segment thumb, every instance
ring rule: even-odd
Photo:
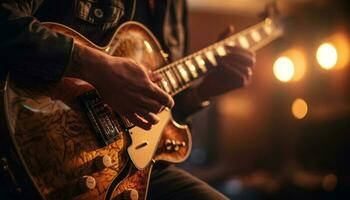
[[[234,27],[233,25],[229,25],[224,31],[219,34],[218,40],[221,40],[226,38],[232,35],[233,35],[234,31]]]

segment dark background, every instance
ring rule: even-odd
[[[276,2],[280,10],[285,32],[284,36],[258,52],[253,83],[248,87],[217,98],[212,102],[210,107],[192,118],[194,146],[190,159],[181,166],[203,179],[233,199],[350,199],[349,159],[350,145],[350,84],[348,63],[342,69],[326,70],[320,68],[315,58],[316,50],[322,42],[330,40],[340,34],[346,39],[341,42],[346,46],[338,51],[347,50],[349,35],[349,10],[345,0],[309,0],[287,1],[281,0]],[[194,52],[216,41],[218,34],[229,24],[234,25],[237,32],[262,20],[261,14],[267,1],[253,0],[242,1],[208,0],[189,0],[190,51]],[[283,83],[276,79],[272,71],[274,61],[290,49],[298,49],[305,57],[305,75],[298,81]],[[307,101],[308,111],[304,119],[296,119],[291,112],[291,104],[297,97]],[[220,3],[225,6],[215,5]]]

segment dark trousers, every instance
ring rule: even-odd
[[[151,180],[151,184],[149,185],[148,200],[227,200],[229,199],[211,187],[206,183],[199,179],[191,175],[183,170],[178,168],[173,165],[166,165],[168,166],[155,167],[152,173]],[[10,197],[4,187],[0,187],[0,200],[11,200],[14,199]],[[0,186],[3,186],[2,183],[0,183]]]
[[[151,180],[148,193],[148,200],[227,200],[229,199],[220,193],[203,181],[195,177],[183,170],[178,168],[173,165],[168,165],[170,166],[155,167],[152,173]]]

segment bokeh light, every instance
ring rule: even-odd
[[[275,62],[273,66],[273,72],[276,78],[281,81],[284,82],[289,82],[293,77],[295,73],[295,67],[293,62],[290,58],[286,56],[281,56],[283,57],[279,57]]]
[[[318,62],[320,66],[324,69],[329,70],[335,67],[337,63],[338,59],[338,54],[337,50],[333,44],[331,43],[324,43],[322,44],[321,44],[317,51],[316,56]]]
[[[303,119],[307,114],[308,110],[308,106],[305,100],[301,99],[302,98],[297,98],[297,100],[296,98],[292,104],[292,113],[295,118],[299,119]]]

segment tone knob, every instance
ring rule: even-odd
[[[167,151],[172,151],[173,149],[173,147],[172,140],[168,139],[166,139],[165,143],[165,147]]]
[[[182,141],[184,142],[176,141],[176,145],[181,147],[185,147],[186,146],[186,142]]]
[[[95,158],[94,163],[94,164],[96,168],[97,169],[101,170],[109,167],[112,166],[112,161],[110,157],[111,156],[105,155],[103,156],[99,156]]]
[[[123,192],[122,197],[123,195],[123,200],[137,200],[139,199],[139,195],[137,190],[133,189],[127,189]]]
[[[175,152],[179,151],[181,147],[185,147],[186,146],[186,142],[182,141],[182,142],[175,140],[166,139],[165,143],[165,147],[167,151],[171,152]]]
[[[91,176],[83,176],[79,181],[79,186],[81,190],[81,191],[85,192],[93,189],[96,187],[96,182],[95,178],[94,178]]]

